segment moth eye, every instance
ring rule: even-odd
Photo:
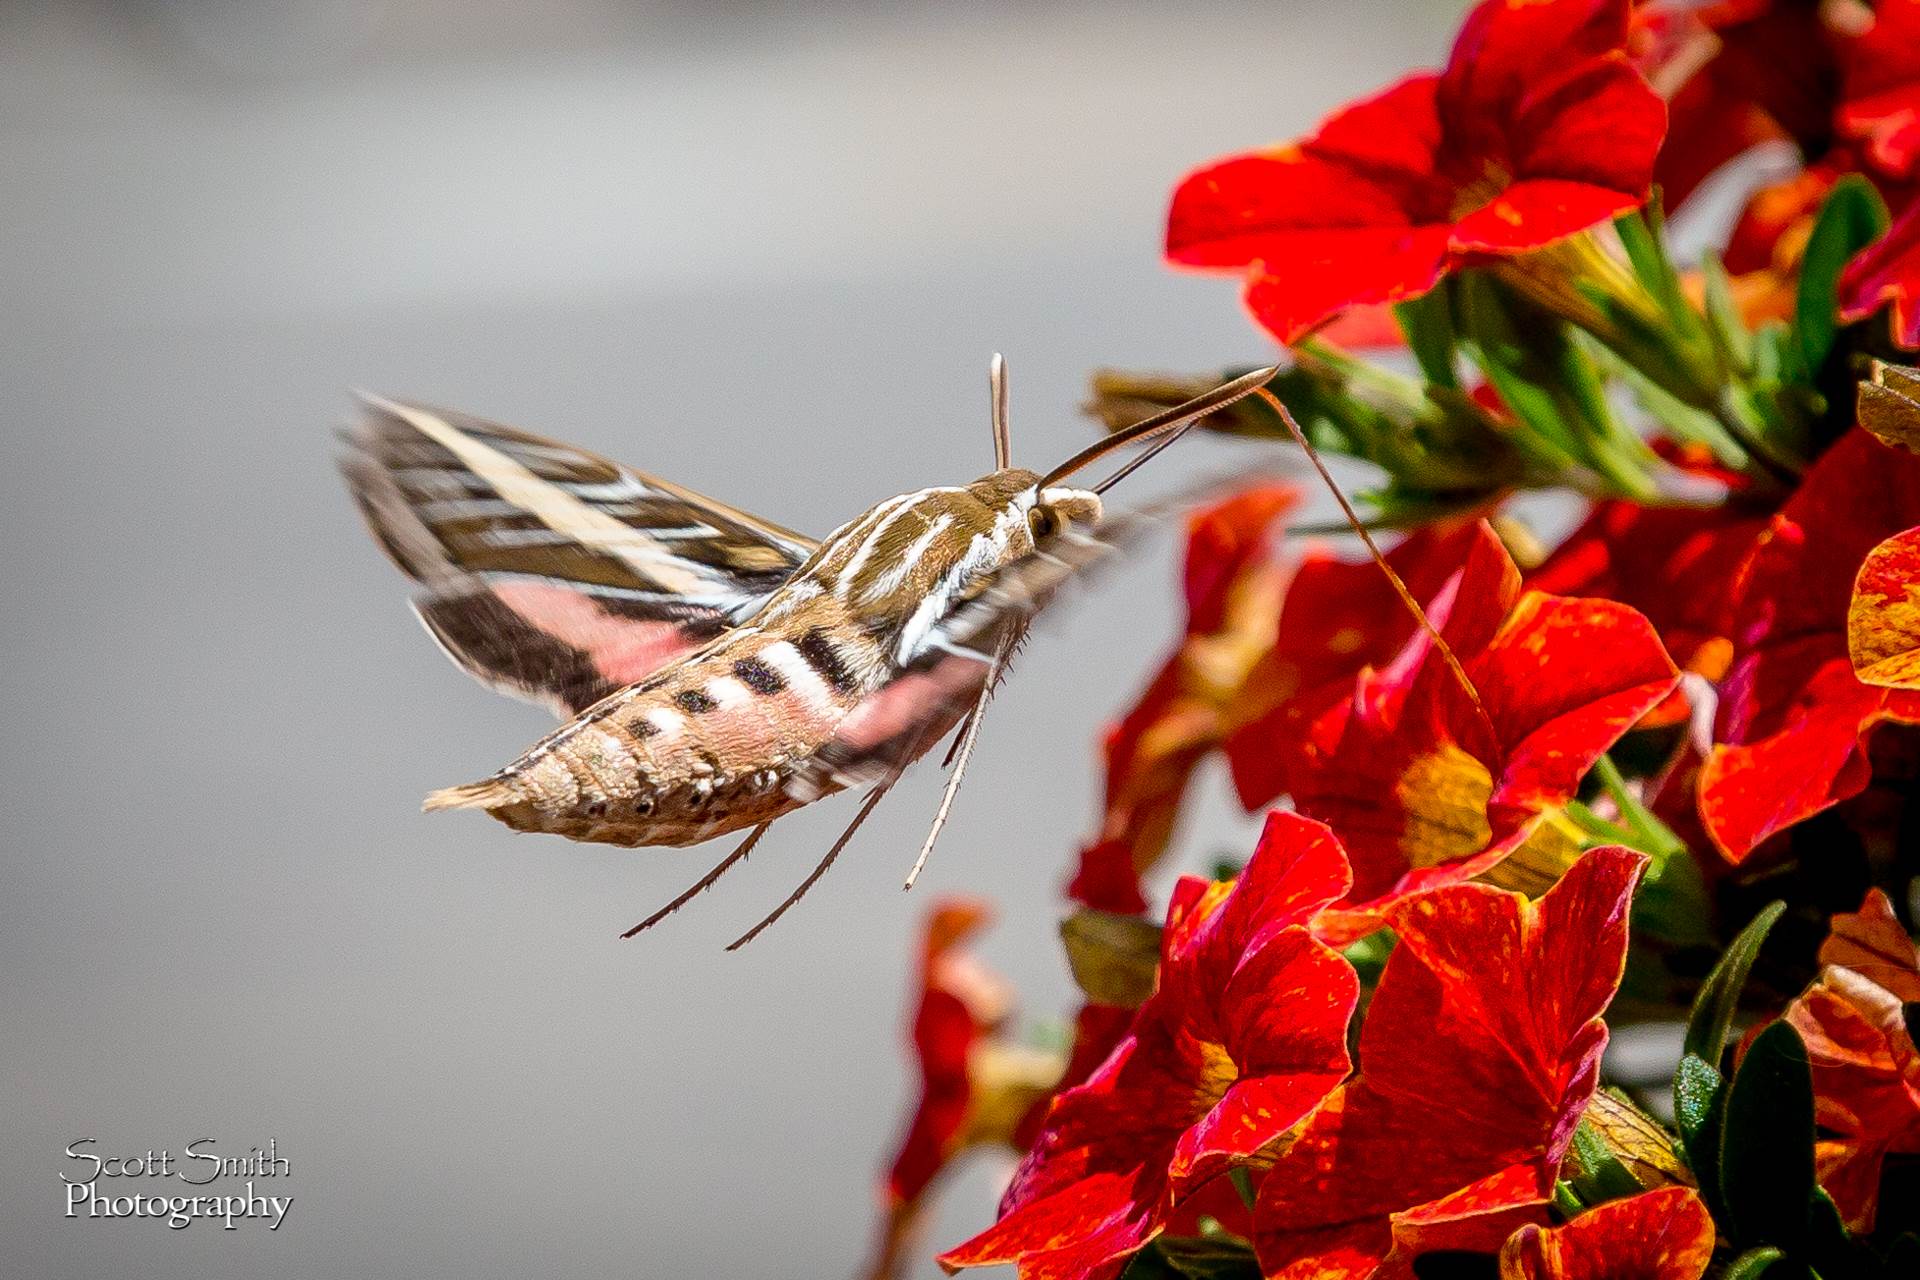
[[[1035,539],[1050,538],[1063,530],[1065,522],[1056,510],[1048,506],[1036,506],[1029,511],[1029,524],[1032,535]]]

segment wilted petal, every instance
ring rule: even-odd
[[[1816,1153],[1820,1179],[1851,1229],[1865,1233],[1873,1228],[1882,1166],[1887,1154],[1920,1154],[1920,1056],[1904,1018],[1903,1003],[1920,1000],[1920,947],[1906,934],[1884,892],[1871,889],[1858,912],[1834,916],[1831,933],[1818,954],[1823,967],[1819,980],[1790,1006],[1785,1016],[1805,1042],[1814,1080],[1817,1121],[1828,1136],[1817,1142]]]

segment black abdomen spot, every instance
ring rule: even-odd
[[[785,689],[785,682],[773,668],[759,658],[745,657],[732,663],[732,674],[756,694],[767,696],[777,695]]]
[[[715,710],[719,705],[714,699],[701,689],[686,689],[675,695],[675,702],[685,712],[695,715],[703,714]]]
[[[805,633],[794,646],[807,664],[836,690],[843,693],[852,692],[858,684],[842,655],[825,629],[813,628]]]

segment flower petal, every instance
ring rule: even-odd
[[[1505,1242],[1499,1260],[1501,1280],[1699,1280],[1710,1262],[1715,1242],[1715,1226],[1700,1196],[1688,1187],[1668,1187],[1604,1203],[1580,1214],[1559,1228],[1524,1227]]]
[[[1479,885],[1452,885],[1397,904],[1387,916],[1400,938],[1367,1013],[1360,1039],[1361,1074],[1331,1097],[1268,1171],[1255,1208],[1255,1244],[1266,1276],[1290,1280],[1368,1277],[1423,1227],[1444,1228],[1452,1241],[1485,1241],[1490,1223],[1503,1239],[1514,1224],[1508,1215],[1543,1204],[1581,1113],[1595,1088],[1606,1031],[1600,1016],[1624,972],[1628,902],[1646,859],[1622,848],[1587,853],[1541,901]]]
[[[1849,652],[1855,673],[1864,684],[1899,689],[1920,689],[1920,528],[1907,530],[1879,544],[1864,560],[1857,575],[1848,615]]]
[[[1816,984],[1794,1001],[1785,1014],[1806,1045],[1815,1088],[1816,1118],[1826,1134],[1815,1149],[1820,1180],[1851,1229],[1864,1234],[1873,1230],[1882,1164],[1889,1153],[1920,1154],[1920,1058],[1903,1013],[1902,1003],[1920,999],[1920,948],[1905,932],[1884,892],[1870,889],[1858,912],[1835,916],[1819,957],[1824,967]]]

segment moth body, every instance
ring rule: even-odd
[[[766,822],[847,785],[851,778],[834,760],[883,757],[893,769],[910,763],[953,727],[985,679],[989,663],[977,646],[922,671],[906,672],[954,608],[973,598],[1009,563],[1029,557],[1074,521],[1097,522],[1100,499],[1084,489],[1040,488],[1033,472],[1007,468],[967,485],[924,489],[885,500],[828,536],[791,577],[718,638],[589,707],[491,778],[431,795],[427,808],[481,808],[512,828],[628,846],[687,845]]]

